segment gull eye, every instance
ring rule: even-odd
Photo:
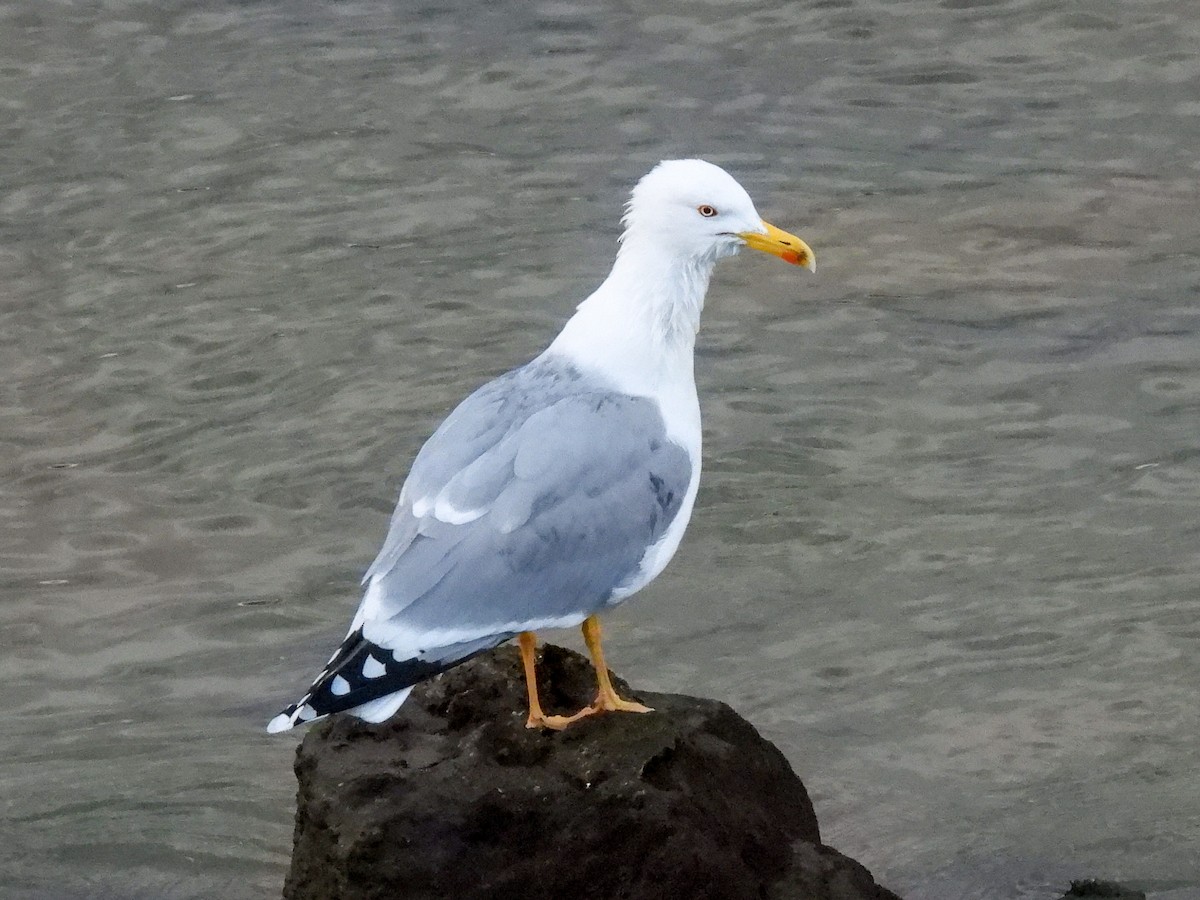
[[[714,207],[710,205],[704,204],[697,207],[697,210],[702,217],[709,218],[715,217],[718,213]]]

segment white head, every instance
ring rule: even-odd
[[[613,381],[634,394],[643,393],[666,371],[677,365],[690,385],[692,352],[709,281],[717,259],[735,254],[744,246],[773,254],[792,264],[814,269],[814,252],[799,238],[762,221],[746,191],[725,171],[710,163],[695,159],[663,161],[637,183],[626,208],[621,248],[608,278],[586,299],[547,352],[567,354],[573,361],[605,371]]]
[[[709,266],[718,259],[736,254],[745,245],[777,255],[791,263],[814,268],[814,254],[802,240],[763,222],[748,194],[735,179],[718,166],[699,159],[662,161],[637,183],[627,204],[623,221],[622,254],[634,247],[655,248],[681,260]]]

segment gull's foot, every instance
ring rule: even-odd
[[[544,728],[559,731],[563,730],[571,724],[600,710],[592,706],[588,706],[571,716],[536,714],[530,713],[526,723],[526,728]]]
[[[595,711],[614,711],[636,713],[652,713],[654,709],[634,701],[625,700],[614,694],[611,698],[598,697],[590,708]]]
[[[602,678],[597,695],[590,708],[596,711],[614,711],[638,713],[650,713],[653,709],[637,702],[620,698],[612,687],[611,683],[608,678]]]
[[[622,699],[614,693],[610,696],[600,694],[594,703],[569,716],[549,715],[535,715],[531,713],[526,722],[526,728],[544,728],[560,731],[572,724],[585,718],[599,713],[610,712],[651,713],[654,709],[637,702]]]

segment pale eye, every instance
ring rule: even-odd
[[[701,216],[708,218],[715,217],[718,213],[714,207],[710,205],[705,204],[698,207],[697,210]]]

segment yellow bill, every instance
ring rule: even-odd
[[[805,241],[764,221],[762,224],[767,233],[743,232],[737,235],[750,248],[777,256],[790,264],[802,266],[815,273],[815,254]]]

